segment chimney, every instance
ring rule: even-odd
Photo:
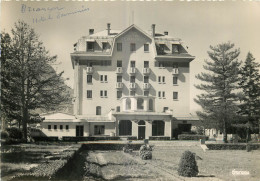
[[[164,31],[164,35],[168,35],[168,31]]]
[[[89,35],[95,34],[94,33],[94,29],[89,29]]]
[[[152,24],[152,37],[155,37],[155,24]]]
[[[111,31],[110,27],[110,23],[107,23],[107,32],[109,36],[110,34],[110,29]]]

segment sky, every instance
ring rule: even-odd
[[[122,30],[134,23],[142,29],[147,30],[151,29],[151,24],[156,24],[156,32],[161,32],[168,31],[170,36],[181,38],[185,45],[189,47],[188,50],[190,54],[196,57],[190,64],[190,110],[192,114],[201,108],[192,100],[201,92],[193,86],[200,83],[194,76],[203,71],[204,60],[209,58],[207,54],[210,45],[215,45],[229,41],[235,44],[235,48],[240,48],[241,53],[238,59],[244,61],[249,50],[260,64],[260,2],[246,1],[237,2],[233,1],[211,2],[182,2],[178,1],[168,2],[155,2],[151,1],[135,2],[128,1],[104,2],[95,1],[77,2],[73,1],[67,2],[63,1],[57,2],[33,2],[13,1],[11,2],[1,2],[1,30],[10,33],[14,24],[18,19],[23,20],[35,29],[44,45],[49,51],[51,55],[58,55],[56,68],[57,72],[64,71],[64,77],[71,79],[65,82],[73,89],[73,71],[69,54],[73,52],[73,45],[80,37],[88,34],[88,30],[92,28],[97,32],[106,29],[106,24],[111,22],[111,29]]]

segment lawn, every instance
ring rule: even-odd
[[[18,145],[13,145],[7,146],[9,145],[3,146],[1,148],[1,176],[2,180],[8,180],[13,176],[18,174],[25,173],[29,172],[31,169],[36,168],[39,164],[47,162],[56,155],[57,155],[64,150],[69,148],[72,145],[66,144],[68,145],[50,145],[44,144],[46,145],[26,144],[22,144]]]
[[[135,151],[131,154],[124,153],[121,151],[91,151],[85,154],[89,163],[89,167],[92,167],[92,171],[92,175],[105,179],[118,179],[118,178],[126,180],[151,180],[155,179],[164,180],[203,180],[207,181],[212,180],[239,180],[243,181],[252,180],[258,181],[260,177],[259,173],[260,167],[259,161],[260,159],[260,150],[255,150],[247,153],[245,150],[211,150],[204,152],[197,141],[150,141],[150,145],[154,145],[153,155],[153,159],[144,161],[138,157],[138,151]],[[178,164],[182,154],[186,149],[196,153],[197,162],[199,170],[199,176],[196,178],[189,178],[179,177],[177,173]],[[242,175],[232,176],[232,170],[241,171],[249,171],[250,175],[248,176]]]

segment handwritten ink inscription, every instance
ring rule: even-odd
[[[80,8],[73,10],[69,10],[64,7],[57,7],[59,6],[53,7],[46,7],[48,8],[42,7],[31,7],[24,4],[22,4],[21,7],[21,13],[25,14],[26,13],[31,13],[32,15],[32,19],[33,23],[40,23],[51,20],[58,19],[59,19],[73,15],[83,13],[89,11],[89,8],[86,8],[83,6]]]

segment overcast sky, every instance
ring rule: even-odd
[[[120,30],[126,28],[133,23],[145,30],[149,30],[152,24],[156,24],[156,32],[168,31],[171,36],[182,39],[185,44],[189,47],[188,52],[197,57],[191,64],[191,113],[200,108],[193,100],[196,94],[200,93],[193,85],[199,82],[195,79],[195,75],[201,72],[204,60],[208,58],[207,53],[210,45],[216,45],[220,43],[229,41],[236,44],[234,45],[241,50],[239,59],[244,61],[249,50],[260,64],[260,2],[176,2],[76,2],[1,2],[1,31],[9,32],[17,20],[22,19],[34,28],[39,35],[45,46],[49,51],[51,55],[58,55],[59,66],[57,67],[57,71],[65,71],[64,77],[71,79],[66,82],[69,86],[73,87],[73,70],[71,64],[70,55],[73,51],[73,45],[80,37],[88,34],[88,29],[94,28],[96,32],[106,29],[106,23],[111,23],[111,28]]]

